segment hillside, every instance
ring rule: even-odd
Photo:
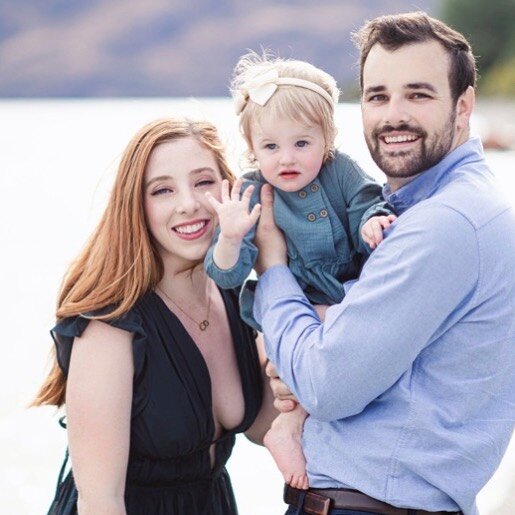
[[[192,0],[188,2],[176,0],[93,0],[78,2],[66,0],[26,0],[19,2],[0,0],[0,97],[121,96],[213,96],[226,95],[231,71],[238,57],[248,49],[267,48],[283,56],[309,60],[334,75],[343,86],[355,87],[356,67],[356,52],[348,35],[366,20],[380,14],[407,11],[423,8],[430,12],[435,12],[438,0],[362,0],[320,0],[316,2],[305,0],[274,1],[270,0]]]

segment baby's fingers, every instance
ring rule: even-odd
[[[248,208],[255,186],[253,185],[249,185],[245,190],[241,196],[241,200],[247,208]]]
[[[372,236],[374,243],[375,244],[373,248],[374,248],[382,241],[383,237],[382,231],[383,229],[382,222],[383,221],[375,219],[371,221],[371,227],[373,232],[373,236]]]
[[[253,226],[257,221],[260,215],[261,211],[261,204],[256,204],[251,211],[249,216],[252,223]]]
[[[375,220],[377,220],[383,229],[389,228],[391,224],[394,220],[395,222],[396,216],[394,215],[390,215],[386,216],[381,216],[376,218]]]
[[[218,212],[220,208],[223,205],[210,193],[212,192],[206,192],[205,194],[206,198],[215,211]]]
[[[230,200],[229,187],[229,183],[227,179],[222,180],[221,195],[222,202],[226,202]]]
[[[238,178],[234,183],[231,192],[231,200],[240,200],[240,195],[241,187],[243,182],[241,178]]]
[[[374,232],[372,225],[372,222],[369,221],[363,226],[361,231],[361,235],[365,243],[370,246],[371,249],[374,249],[376,247],[376,243],[375,239]]]

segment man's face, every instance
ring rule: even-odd
[[[363,75],[362,113],[365,138],[370,152],[375,162],[387,176],[392,189],[397,189],[411,180],[417,175],[440,162],[445,155],[464,141],[461,132],[456,138],[456,106],[452,99],[448,77],[449,58],[444,48],[436,41],[405,45],[394,51],[388,51],[378,44],[373,46],[364,64]]]

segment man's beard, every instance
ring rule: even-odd
[[[454,139],[456,111],[454,109],[446,124],[440,132],[434,133],[428,141],[428,133],[420,128],[411,126],[404,123],[396,127],[389,125],[385,125],[373,131],[371,137],[366,137],[367,146],[374,161],[387,177],[396,178],[407,178],[415,176],[436,165],[449,153]],[[383,151],[380,146],[380,136],[384,136],[393,131],[408,132],[419,137],[420,146],[419,150],[399,151]]]

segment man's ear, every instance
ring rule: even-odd
[[[468,86],[464,93],[458,98],[456,106],[456,128],[459,130],[465,130],[468,128],[471,115],[473,111],[475,103],[475,91],[472,86]]]

